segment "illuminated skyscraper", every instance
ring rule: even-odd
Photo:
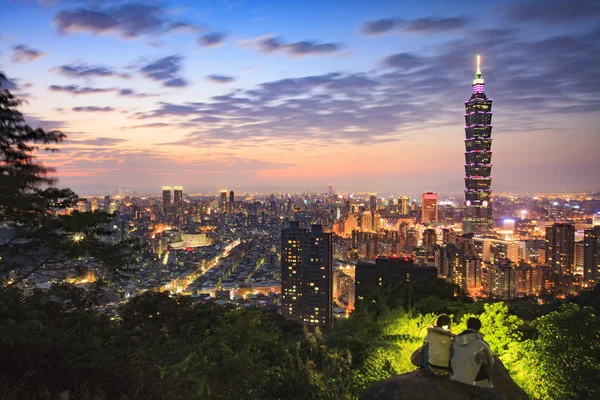
[[[328,187],[328,195],[330,198],[334,196],[334,192],[332,184],[330,183]]]
[[[183,203],[183,188],[181,187],[174,187],[173,192],[174,197],[174,201],[173,203],[177,212],[181,214]]]
[[[465,118],[466,124],[465,131],[466,135],[465,144],[466,149],[465,156],[465,203],[466,207],[463,222],[463,233],[484,233],[490,230],[493,224],[491,201],[491,159],[492,155],[491,148],[492,141],[491,137],[492,129],[492,100],[488,99],[484,91],[485,87],[480,68],[480,56],[477,56],[477,66],[476,75],[472,85],[472,96],[465,104],[466,111]]]
[[[298,221],[290,223],[290,228],[281,230],[281,271],[282,293],[282,313],[285,318],[310,325],[327,325],[331,323],[333,306],[333,256],[332,233],[323,233],[321,225],[312,225],[310,230],[301,228]]]
[[[559,277],[572,274],[574,266],[574,260],[575,228],[573,224],[567,223],[555,223],[551,226],[546,227],[546,262],[548,266],[553,268],[558,273]]]
[[[422,193],[422,215],[421,222],[423,223],[438,222],[438,194],[432,192]]]
[[[163,208],[163,213],[167,213],[170,207],[171,203],[171,187],[164,187],[162,188]]]
[[[219,203],[219,208],[221,213],[223,213],[227,211],[227,190],[221,190],[220,194]]]
[[[409,200],[408,196],[402,196],[398,199],[399,203],[399,210],[400,214],[404,215],[408,215],[409,213]]]

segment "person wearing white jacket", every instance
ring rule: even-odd
[[[502,396],[494,389],[489,376],[494,364],[494,356],[488,345],[483,339],[479,331],[481,328],[481,321],[476,318],[469,318],[467,322],[467,330],[456,336],[451,347],[450,358],[450,379],[470,386],[470,392],[481,399],[502,399]]]
[[[421,352],[418,372],[422,375],[429,373],[435,376],[447,376],[449,371],[450,350],[452,343],[453,335],[449,328],[451,321],[450,317],[446,315],[442,315],[437,318],[436,327],[428,327],[425,339],[425,344],[419,349]]]

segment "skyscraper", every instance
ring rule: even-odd
[[[312,225],[310,230],[300,228],[300,222],[290,222],[290,227],[281,231],[281,271],[282,293],[282,313],[286,318],[310,325],[326,325],[331,323],[333,304],[332,296],[333,288],[333,256],[332,233],[323,233],[321,225]]]
[[[221,190],[220,194],[219,203],[219,208],[221,213],[223,213],[227,211],[227,190]]]
[[[594,284],[598,284],[599,283],[598,279],[600,274],[600,226],[594,226],[593,228],[584,230],[584,281]]]
[[[170,207],[171,203],[171,187],[166,187],[166,186],[162,188],[163,206],[163,213],[167,213]]]
[[[182,208],[183,204],[183,188],[181,187],[174,187],[173,191],[174,199],[173,203],[177,212],[181,213]]]
[[[409,205],[408,200],[409,202],[408,196],[402,196],[398,199],[399,201],[399,210],[400,214],[404,215],[408,215],[409,213]]]
[[[491,123],[492,117],[492,100],[488,99],[484,91],[485,87],[480,68],[480,56],[477,56],[477,66],[476,75],[473,81],[471,98],[465,104],[466,113],[465,118],[466,123],[465,132],[466,136],[465,143],[466,150],[465,155],[465,212],[463,222],[463,233],[484,233],[490,230],[493,224],[491,201],[491,147],[492,141],[491,137],[492,127]]]
[[[334,196],[334,192],[332,184],[330,183],[328,187],[328,195],[330,198]]]
[[[374,213],[377,211],[377,195],[375,192],[374,194],[370,194],[369,200],[371,212]]]
[[[432,192],[422,193],[422,215],[421,222],[423,223],[438,222],[438,194]]]
[[[558,273],[559,277],[572,274],[574,266],[574,255],[575,229],[574,225],[569,223],[554,223],[553,225],[546,228],[546,262],[548,266],[553,268]]]
[[[235,196],[234,191],[230,191],[229,193],[229,197],[228,212],[231,213],[232,213],[234,208],[235,202]]]

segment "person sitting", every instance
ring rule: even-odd
[[[464,384],[465,388],[476,398],[482,399],[501,400],[503,397],[494,388],[491,382],[490,373],[494,365],[494,355],[488,345],[483,339],[479,331],[482,325],[480,320],[476,318],[469,318],[467,321],[467,329],[455,337],[450,352],[450,380]]]
[[[442,315],[437,318],[436,327],[431,327],[427,329],[427,334],[425,338],[425,343],[421,349],[420,363],[418,373],[423,374],[428,373],[435,376],[446,376],[449,372],[449,365],[450,351],[453,339],[453,335],[450,330],[451,318],[447,315]]]

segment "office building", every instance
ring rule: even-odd
[[[91,201],[91,211],[94,212],[99,208],[99,201],[98,197],[93,197]]]
[[[334,195],[334,190],[332,184],[330,183],[328,187],[328,195],[331,199]]]
[[[426,224],[424,223],[437,222],[438,220],[438,194],[432,192],[422,193],[422,214],[421,223]]]
[[[375,213],[377,210],[377,204],[378,202],[377,195],[375,192],[374,194],[370,194],[369,201],[370,209],[372,213]]]
[[[600,226],[594,226],[593,228],[584,230],[584,281],[593,284],[599,284],[600,266]]]
[[[219,200],[219,209],[221,213],[225,213],[227,210],[227,190],[221,190]]]
[[[492,100],[488,99],[484,91],[485,87],[480,68],[480,57],[477,55],[477,66],[476,75],[473,81],[471,98],[465,104],[465,120],[466,124],[465,129],[466,138],[465,143],[465,209],[463,221],[463,233],[484,233],[489,231],[493,226],[491,199],[491,160],[492,154],[491,149],[492,141],[491,137],[492,129]]]
[[[228,209],[229,213],[232,213],[234,211],[235,205],[235,195],[234,191],[230,191],[229,194],[229,202]]]
[[[399,212],[402,215],[409,215],[410,211],[409,206],[409,200],[408,196],[402,196],[398,198]]]
[[[177,186],[173,188],[173,204],[175,208],[177,213],[181,213],[182,212],[183,204],[183,188],[178,186]]]
[[[573,224],[567,223],[555,223],[551,226],[546,227],[546,264],[557,272],[559,279],[565,275],[569,275],[573,273],[574,265],[575,237],[575,228]]]
[[[327,325],[331,323],[333,306],[333,255],[332,234],[323,232],[321,225],[312,225],[311,230],[301,228],[299,221],[290,222],[290,227],[281,231],[281,267],[282,301],[282,315],[288,319],[311,325]]]
[[[171,205],[171,187],[166,187],[166,186],[162,188],[163,211],[165,215],[168,211]]]
[[[418,267],[413,265],[414,261],[410,258],[390,257],[379,257],[372,261],[365,261],[357,263],[355,270],[355,292],[357,301],[371,298],[376,295],[380,287],[387,286],[409,281],[425,279],[437,279],[437,269],[434,267]]]

